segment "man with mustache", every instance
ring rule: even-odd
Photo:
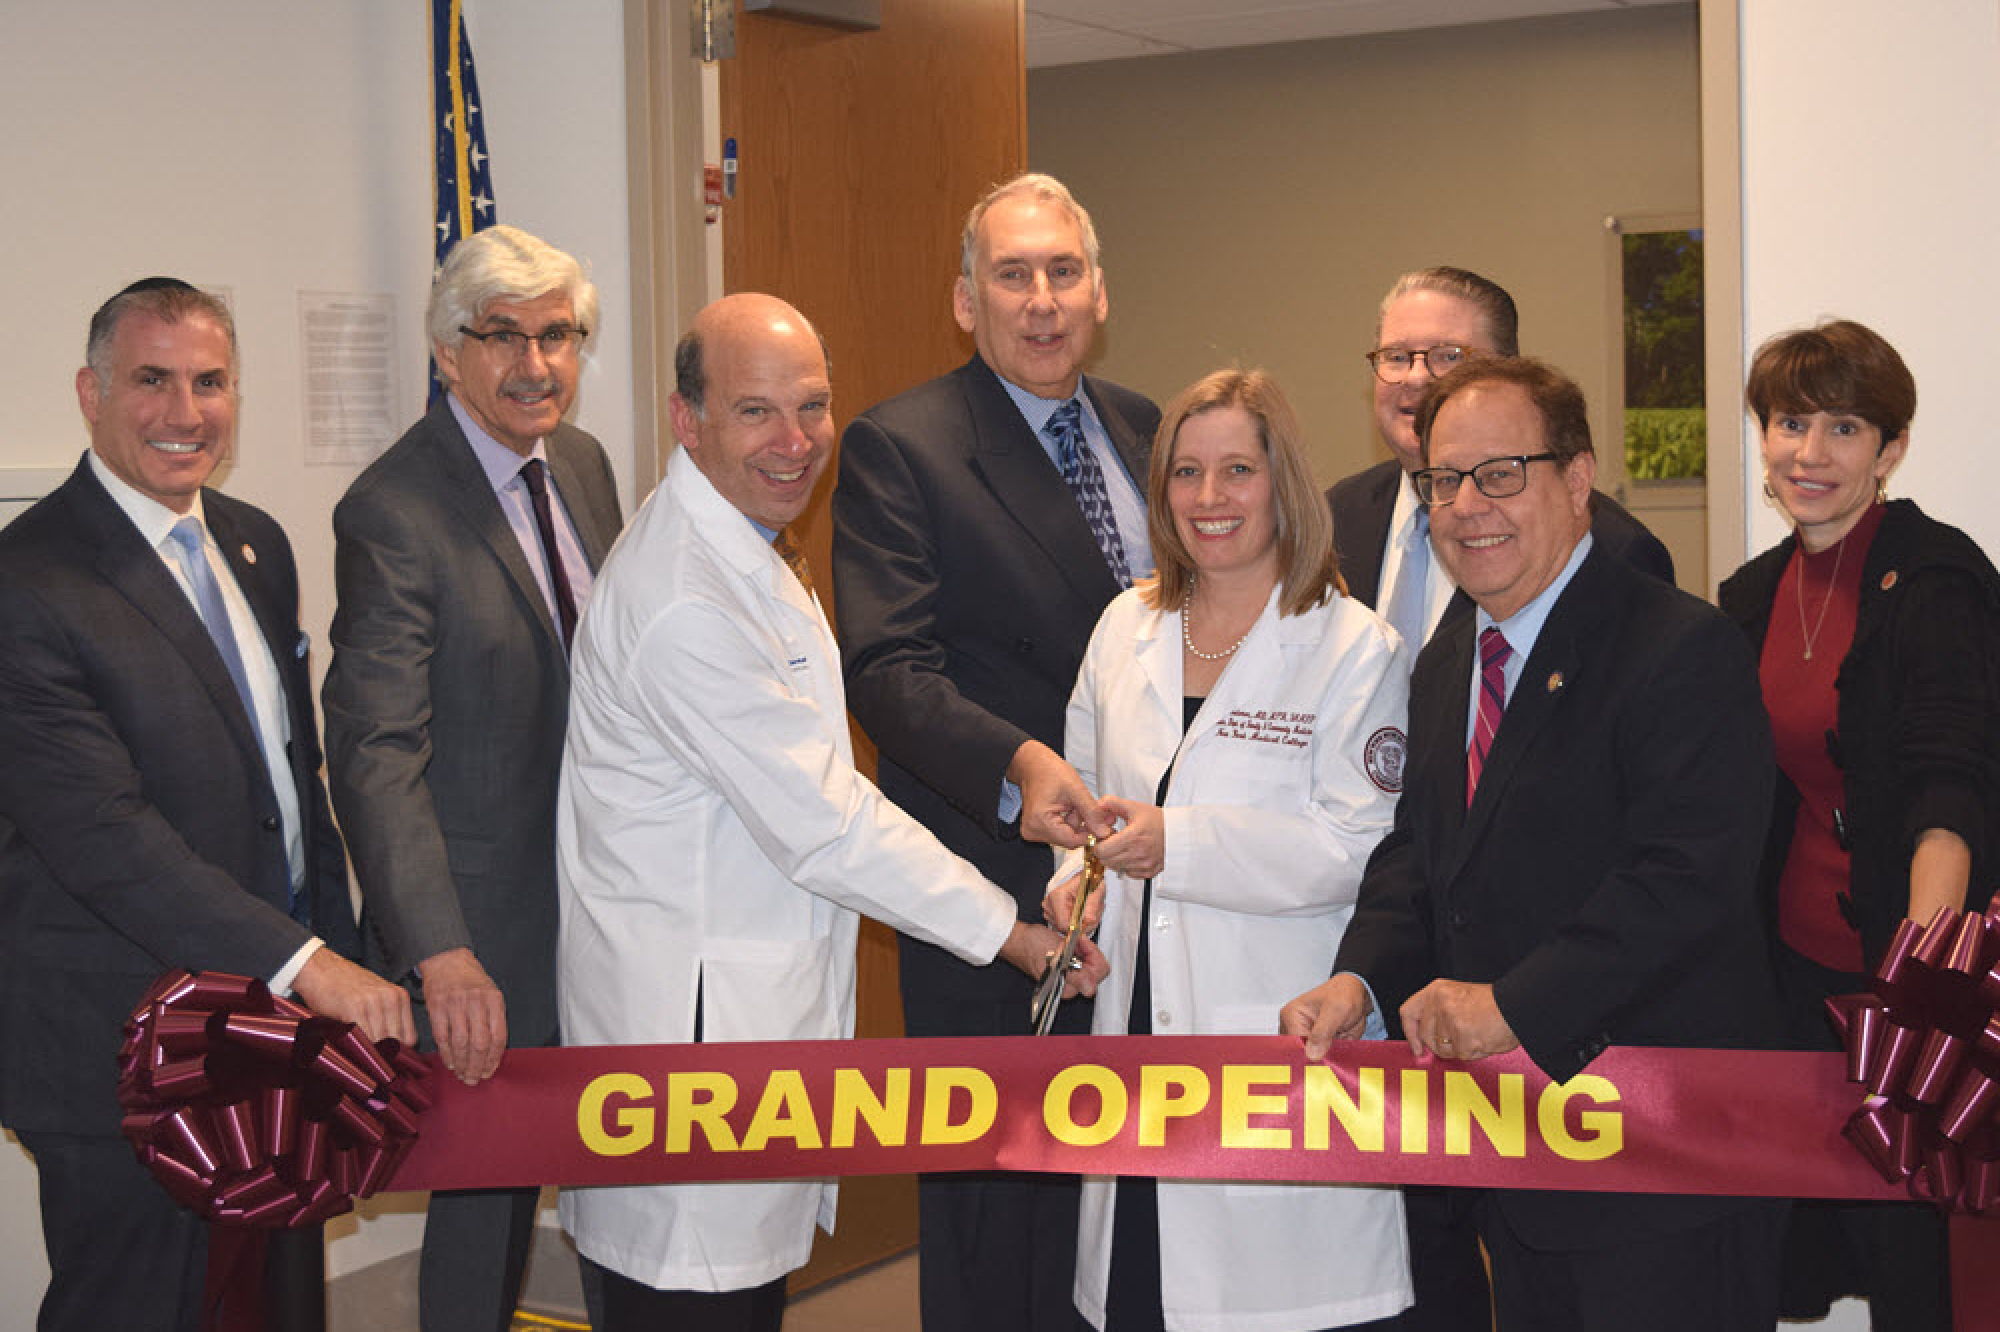
[[[563,421],[576,392],[582,351],[597,320],[597,293],[575,259],[524,231],[497,225],[460,242],[440,269],[431,294],[427,326],[447,395],[352,484],[334,513],[338,604],[325,694],[329,779],[385,974],[411,985],[425,1042],[468,1085],[493,1074],[506,1048],[557,1042],[555,804],[569,688],[568,650],[596,572],[621,526],[620,500],[598,441]],[[501,1332],[515,1307],[532,1230],[537,1189],[435,1193],[428,1212],[420,1277],[423,1332]]]

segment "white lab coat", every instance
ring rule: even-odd
[[[1400,637],[1369,610],[1347,597],[1297,616],[1280,617],[1276,592],[1207,699],[1183,743],[1183,658],[1180,614],[1150,610],[1133,590],[1112,601],[1095,629],[1066,715],[1065,752],[1090,789],[1152,804],[1169,763],[1176,763],[1164,804],[1165,866],[1155,879],[1151,920],[1141,922],[1145,881],[1109,873],[1099,941],[1113,968],[1095,1006],[1095,1033],[1125,1033],[1139,930],[1149,929],[1154,1034],[1274,1034],[1283,1002],[1328,978],[1367,858],[1389,827],[1401,778],[1409,674]],[[1401,1197],[1393,1188],[1160,1180],[1158,1194],[1164,1311],[1173,1332],[1296,1332],[1388,1317],[1412,1299]],[[1116,1179],[1087,1176],[1083,1189],[1075,1302],[1095,1326],[1103,1327]],[[1051,882],[1060,882],[1080,866],[1080,853],[1069,854]]]
[[[568,1045],[691,1042],[699,990],[704,1041],[831,1039],[853,1034],[857,910],[979,963],[995,956],[1016,918],[1015,902],[888,801],[853,768],[837,647],[823,616],[760,533],[711,486],[685,451],[674,453],[661,483],[607,558],[577,638],[557,832],[561,916],[558,989],[563,1036]],[[833,1228],[835,1183],[831,1179],[565,1190],[560,1219],[586,1257],[660,1289],[731,1290],[762,1284],[806,1263],[815,1222]]]

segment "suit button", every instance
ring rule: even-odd
[[[1166,1028],[1172,1026],[1172,1014],[1167,1010],[1162,1009],[1157,1011],[1155,1015],[1155,1028]]]
[[[1027,655],[1032,653],[1034,649],[1033,641],[1027,638],[1017,638],[1013,644],[1014,649],[1018,654]]]
[[[1448,923],[1453,930],[1463,930],[1467,928],[1469,923],[1467,913],[1461,910],[1455,910],[1450,913]]]
[[[264,830],[274,832],[279,830],[280,826],[280,820],[275,816],[268,816],[261,821],[261,825]]]

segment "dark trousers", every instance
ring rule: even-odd
[[[136,1159],[129,1144],[120,1138],[25,1132],[18,1136],[36,1163],[44,1243],[51,1273],[37,1318],[37,1332],[192,1332],[200,1326],[211,1229],[171,1197]],[[263,1281],[248,1286],[264,1300],[265,1325],[273,1332],[322,1332],[324,1325],[323,1235],[320,1227],[268,1233]]]
[[[420,1261],[419,1288],[421,1332],[507,1332],[517,1306],[532,1238],[539,1188],[439,1191],[430,1198]]]
[[[783,1276],[761,1286],[738,1291],[716,1292],[656,1289],[584,1258],[579,1259],[587,1275],[602,1287],[603,1315],[596,1332],[780,1332],[786,1303],[786,1280]]]
[[[1477,1226],[1478,1191],[1437,1186],[1411,1186],[1404,1188],[1405,1212],[1409,1243],[1414,1302],[1393,1325],[1405,1332],[1489,1332],[1492,1327],[1491,1294]]]
[[[1777,1319],[1778,1265],[1787,1203],[1758,1199],[1705,1224],[1578,1251],[1539,1251],[1521,1241],[1489,1193],[1480,1208],[1480,1230],[1491,1264],[1497,1332],[1771,1332]]]
[[[1073,1305],[1080,1188],[1078,1176],[972,1172],[919,1176],[920,1302],[924,1332],[1076,1332],[1089,1327]],[[1023,983],[1019,1003],[947,1002],[910,993],[905,972],[905,1029],[911,1038],[1028,1034],[1028,987]],[[1061,1034],[1088,1034],[1091,1016],[1089,1003],[1069,1000],[1060,1008],[1054,1029]]]

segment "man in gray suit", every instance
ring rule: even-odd
[[[620,506],[607,460],[596,440],[562,421],[576,394],[581,350],[597,320],[597,294],[574,259],[531,235],[502,225],[463,240],[439,270],[427,323],[447,395],[355,481],[335,511],[337,611],[332,630],[334,654],[324,690],[330,787],[386,974],[412,984],[425,1043],[468,1085],[492,1075],[506,1047],[555,1044],[555,806],[569,685],[567,650],[594,576],[620,527]],[[420,1278],[423,1332],[495,1332],[506,1327],[518,1295],[538,1195],[535,1189],[434,1194],[430,1204]]]

